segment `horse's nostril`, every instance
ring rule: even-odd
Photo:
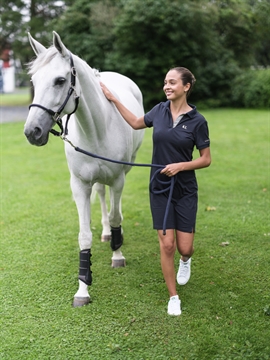
[[[37,127],[35,127],[34,130],[33,135],[35,139],[39,139],[41,137],[42,133],[42,132],[41,128]]]

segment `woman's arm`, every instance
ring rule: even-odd
[[[200,153],[200,157],[194,160],[188,162],[184,162],[168,164],[168,165],[160,172],[165,174],[170,177],[176,175],[178,172],[183,171],[195,170],[207,167],[211,164],[211,160],[210,147],[208,147],[203,149],[199,150]]]
[[[113,102],[120,113],[127,123],[134,129],[141,129],[146,128],[146,126],[144,120],[144,116],[138,118],[131,112],[115,97],[113,95],[105,85],[101,82],[100,81],[100,85],[103,92],[106,97],[109,101]]]

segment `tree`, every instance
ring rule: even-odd
[[[122,4],[122,9],[115,21],[114,33],[115,39],[112,51],[107,54],[105,64],[107,68],[119,71],[131,77],[137,82],[144,92],[147,108],[163,98],[162,85],[165,73],[170,66],[181,65],[189,68],[199,80],[191,97],[192,101],[198,101],[208,99],[215,99],[216,105],[229,105],[232,80],[244,69],[248,68],[256,62],[256,48],[260,47],[258,37],[256,21],[263,16],[257,11],[257,20],[254,11],[254,7],[249,0],[217,0],[213,1],[201,0],[147,0],[143,2],[139,0],[124,0]],[[266,4],[270,0],[261,0],[260,3]]]
[[[103,70],[112,70],[125,74],[137,82],[144,94],[146,109],[163,98],[162,86],[165,73],[172,66],[181,65],[189,68],[198,79],[190,100],[196,102],[213,98],[216,105],[230,105],[232,82],[238,74],[251,66],[270,66],[270,41],[269,22],[270,0],[108,0],[69,0],[63,1],[33,0],[26,5],[20,0],[4,4],[0,1],[1,18],[0,23],[2,39],[9,39],[12,43],[15,54],[25,63],[33,56],[26,34],[30,30],[32,35],[46,46],[51,44],[52,30],[56,30],[70,50],[88,62],[90,66]]]
[[[22,12],[25,6],[23,1],[19,0],[15,1],[8,1],[0,0],[0,39],[0,51],[7,44],[12,42],[16,36],[20,31],[23,21],[23,16]]]
[[[72,1],[68,0],[64,1],[40,0],[42,1],[33,0],[25,2],[26,1],[18,0],[5,2],[1,0],[0,4],[1,18],[0,22],[1,36],[1,43],[7,42],[11,44],[15,57],[20,59],[22,63],[29,61],[32,56],[32,51],[28,42],[27,34],[28,30],[33,36],[46,45],[52,40],[48,38],[48,33],[51,33],[50,26],[52,19],[58,18],[66,9],[67,5]]]
[[[255,22],[255,26],[256,46],[254,47],[255,51],[255,59],[257,65],[262,66],[266,68],[270,66],[270,15],[269,17],[270,11],[270,0],[257,1],[253,0],[251,3],[254,14]]]
[[[231,51],[234,58],[242,68],[248,67],[255,62],[255,54],[254,49],[257,42],[256,26],[254,13],[248,1],[246,0],[217,0],[216,5],[219,16],[215,25],[219,38],[223,47]]]
[[[218,88],[227,90],[233,72],[237,71],[237,65],[234,59],[232,51],[224,49],[220,41],[219,36],[214,25],[218,22],[219,16],[218,9],[214,3],[203,1],[174,0],[169,2],[165,0],[145,0],[142,4],[141,0],[125,0],[123,4],[123,9],[115,21],[115,27],[114,31],[115,39],[113,50],[106,57],[106,67],[124,73],[136,81],[143,90],[147,108],[153,105],[158,100],[164,99],[162,88],[163,80],[166,72],[170,67],[179,65],[189,68],[199,80],[196,84],[192,99],[199,100],[207,97],[210,98],[215,96]]]
[[[85,60],[89,65],[98,69],[104,69],[104,61],[107,53],[112,49],[114,20],[118,13],[119,9],[114,0],[103,0],[99,1],[95,0],[77,0],[73,5],[69,7],[59,20],[53,22],[52,25],[54,28],[60,35],[64,43],[68,44],[70,50]]]

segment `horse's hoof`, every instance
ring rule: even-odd
[[[75,307],[81,307],[89,304],[90,302],[90,297],[74,297],[73,303],[72,306]]]
[[[101,242],[107,242],[111,241],[111,235],[102,235],[101,238]]]
[[[111,267],[113,268],[124,267],[126,266],[126,262],[125,259],[112,259],[112,262]]]

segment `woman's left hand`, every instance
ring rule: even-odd
[[[160,173],[164,174],[170,177],[174,176],[175,175],[180,171],[181,171],[181,163],[171,163],[173,164],[169,164],[163,169],[162,169]]]
[[[199,150],[201,156],[194,160],[185,162],[173,163],[169,164],[163,169],[162,169],[160,173],[164,174],[170,177],[171,177],[177,174],[178,172],[195,170],[207,167],[211,164],[211,160],[210,149],[209,147]]]

